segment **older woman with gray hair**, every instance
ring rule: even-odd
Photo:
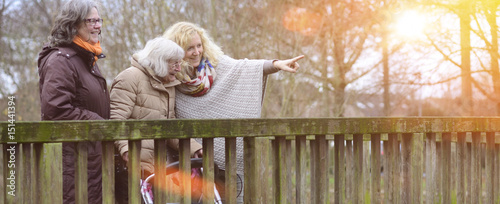
[[[106,81],[97,64],[98,59],[104,58],[100,44],[100,35],[103,21],[98,12],[98,3],[88,0],[72,0],[63,5],[56,17],[50,34],[48,43],[39,54],[38,62],[39,84],[41,111],[41,120],[105,120],[110,118],[110,104]],[[88,193],[87,200],[80,200],[81,202],[94,203],[102,203],[102,147],[100,141],[90,141],[83,143],[87,147],[88,159],[87,169]],[[62,144],[63,196],[63,203],[75,203],[75,172],[76,150],[75,143],[65,142]]]
[[[159,37],[152,40],[148,41],[144,48],[133,55],[131,61],[131,66],[117,75],[112,84],[110,97],[111,99],[111,119],[125,120],[126,119],[170,119],[175,118],[175,86],[181,84],[174,75],[181,70],[180,65],[181,61],[184,56],[184,50],[171,40]],[[143,179],[154,173],[154,140],[143,140],[141,151],[141,166]],[[125,140],[114,142],[117,148],[124,161],[128,162],[128,142]],[[193,139],[191,141],[191,153],[192,157],[202,157],[202,146]],[[179,151],[179,141],[176,139],[169,139],[166,144],[169,150],[174,151]],[[122,194],[122,196],[117,196],[117,199],[123,198],[128,190],[119,188],[127,186],[125,181],[123,185],[116,185],[118,194]]]

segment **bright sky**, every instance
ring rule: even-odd
[[[425,15],[413,10],[409,10],[407,11],[401,12],[397,18],[396,17],[397,20],[394,27],[396,34],[402,37],[412,39],[424,37],[425,28],[426,28],[428,22],[425,16]]]

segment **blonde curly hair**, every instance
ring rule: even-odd
[[[209,60],[213,67],[216,68],[220,57],[224,54],[219,46],[215,44],[209,35],[204,29],[197,25],[189,22],[178,22],[173,25],[167,29],[162,36],[175,42],[186,51],[193,36],[196,32],[200,36],[203,48],[203,57]],[[192,73],[193,67],[187,63],[183,63],[183,67],[182,70],[188,73]]]

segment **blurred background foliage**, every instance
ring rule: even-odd
[[[148,40],[161,35],[171,25],[179,21],[188,21],[198,24],[206,29],[227,55],[239,59],[284,59],[303,54],[307,57],[300,61],[301,68],[298,74],[280,73],[269,76],[264,103],[263,117],[355,117],[378,116],[496,116],[500,111],[500,85],[498,37],[499,0],[327,0],[192,0],[188,1],[107,0],[101,2],[100,16],[105,19],[102,29],[101,45],[107,57],[98,64],[110,84],[115,76],[130,65],[129,57],[136,51],[142,48]],[[54,18],[64,1],[56,0],[1,0],[0,5],[0,98],[0,120],[6,120],[7,96],[16,96],[16,120],[33,121],[40,120],[37,63],[38,54],[47,40]]]

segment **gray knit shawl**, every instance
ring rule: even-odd
[[[263,67],[265,60],[236,60],[224,55],[220,60],[215,69],[217,75],[211,88],[208,93],[200,97],[194,97],[184,94],[176,90],[176,110],[177,118],[210,119],[237,118],[259,118],[261,115],[264,86]],[[221,169],[225,169],[225,142],[224,138],[214,138],[214,160]],[[237,138],[237,170],[238,174],[243,174],[243,138]]]

